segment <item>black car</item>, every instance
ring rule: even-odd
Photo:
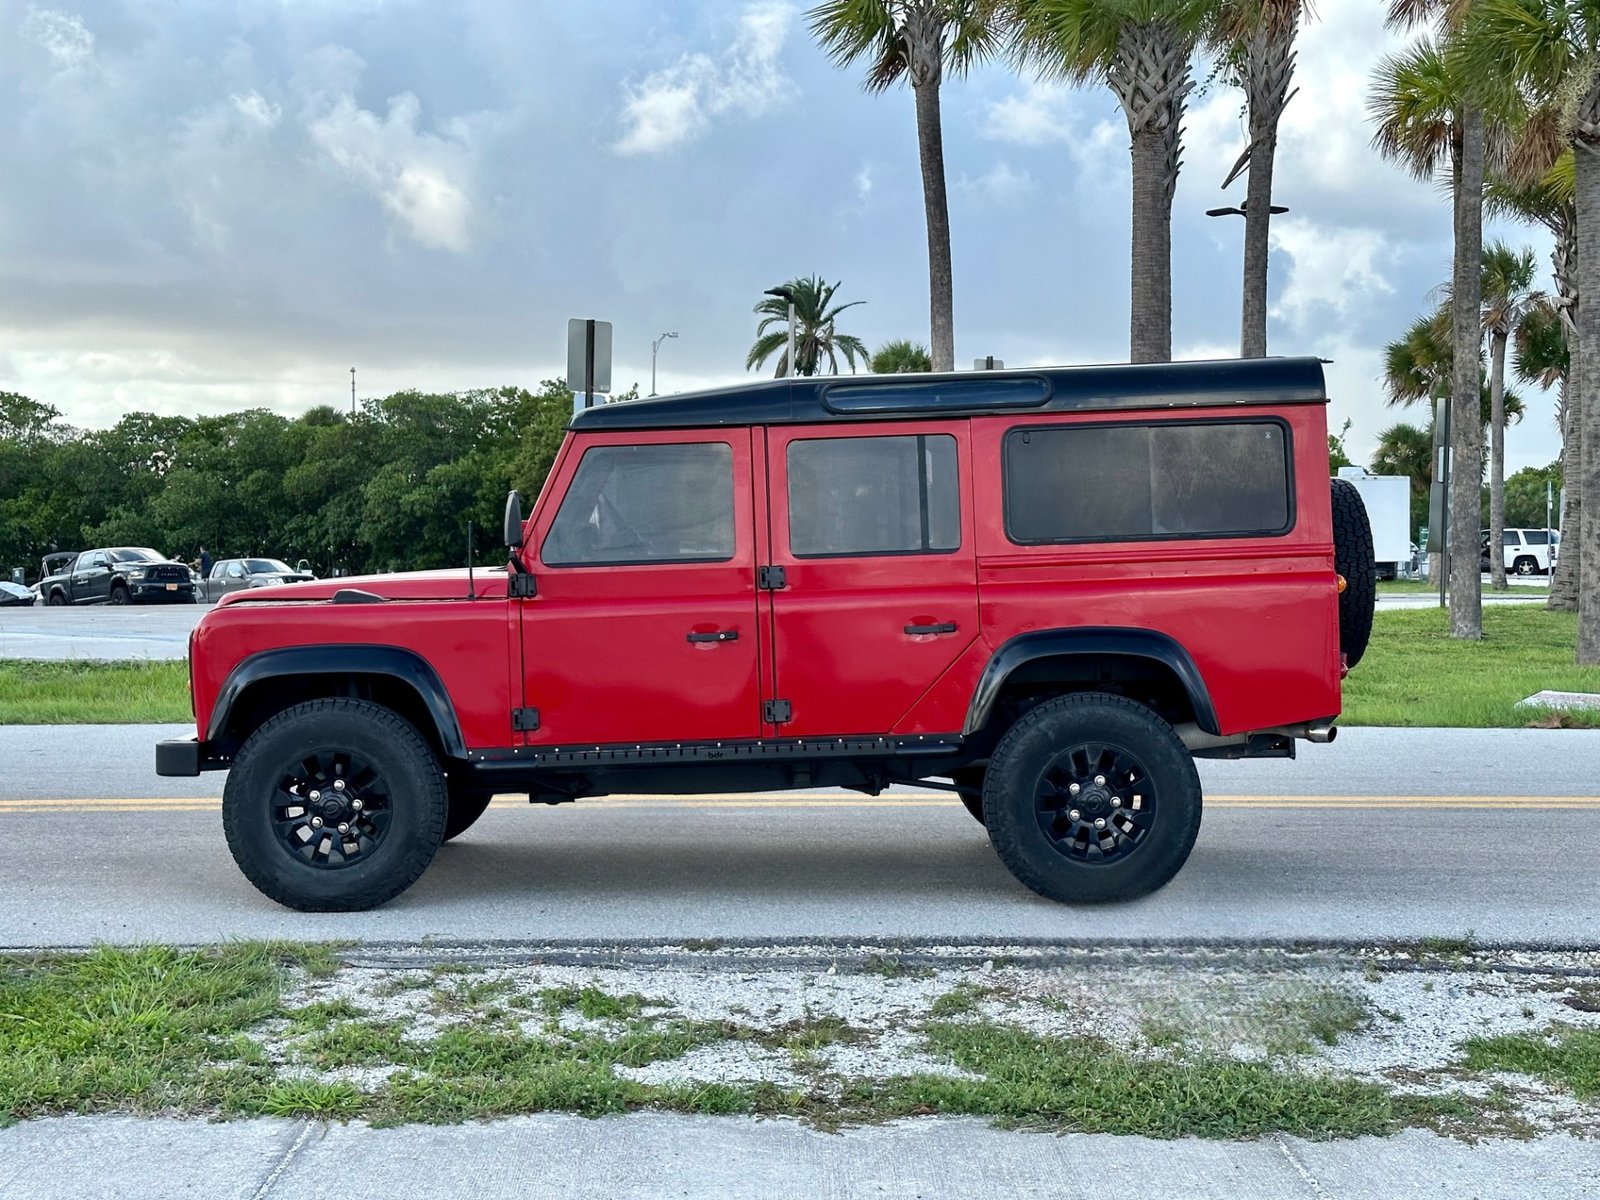
[[[197,600],[194,576],[186,564],[170,560],[152,549],[140,547],[116,547],[81,552],[68,564],[40,582],[40,593],[46,605],[57,606],[107,603],[119,605],[140,602],[168,602],[193,603]]]

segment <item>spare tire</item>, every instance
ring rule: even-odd
[[[1365,506],[1357,489],[1348,481],[1336,478],[1331,481],[1332,523],[1336,571],[1347,583],[1339,598],[1340,647],[1348,666],[1353,667],[1361,660],[1369,642],[1374,612],[1376,588],[1373,538]]]

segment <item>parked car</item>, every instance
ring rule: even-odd
[[[507,566],[319,581],[230,593],[197,624],[190,653],[196,736],[157,745],[158,774],[227,770],[222,825],[236,864],[260,892],[291,908],[329,912],[374,908],[411,886],[443,843],[472,827],[496,791],[557,803],[621,792],[685,793],[841,786],[876,794],[892,784],[946,779],[1019,881],[1053,900],[1102,901],[1140,896],[1166,884],[1188,858],[1201,822],[1201,789],[1193,757],[1293,757],[1298,741],[1331,742],[1346,670],[1362,659],[1373,620],[1375,559],[1359,493],[1327,472],[1326,392],[1319,359],[1280,359],[768,381],[587,409],[575,416],[530,518],[513,491],[506,503]]]
[[[201,600],[215,602],[231,592],[315,580],[315,575],[307,571],[297,571],[279,560],[264,558],[237,558],[219,560],[213,563],[209,575],[199,582]]]
[[[36,600],[35,592],[29,587],[5,581],[0,581],[0,607],[32,606]]]
[[[192,603],[196,600],[195,579],[188,565],[168,559],[152,549],[140,547],[119,547],[83,551],[40,583],[40,593],[49,606],[169,602]]]
[[[1505,571],[1525,576],[1550,573],[1559,555],[1560,531],[1537,528],[1508,528],[1503,530],[1503,546]],[[1490,530],[1480,530],[1480,568],[1485,573],[1490,572],[1489,542]]]

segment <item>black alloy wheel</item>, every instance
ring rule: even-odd
[[[393,814],[390,786],[381,771],[361,755],[345,750],[322,746],[289,765],[279,781],[272,802],[272,818],[280,848],[300,862],[318,870],[345,869],[376,852],[389,829]]]
[[[1007,731],[991,757],[984,780],[983,809],[990,838],[1005,865],[1024,885],[1049,898],[1073,902],[1099,902],[1137,898],[1162,887],[1179,871],[1192,850],[1201,821],[1202,793],[1192,757],[1172,727],[1149,707],[1122,695],[1087,692],[1059,696],[1030,709]]]

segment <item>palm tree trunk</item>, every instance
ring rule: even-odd
[[[1245,217],[1241,335],[1241,356],[1245,358],[1265,357],[1267,350],[1266,338],[1270,211],[1276,137],[1275,129],[1252,147],[1248,173]]]
[[[1171,361],[1171,206],[1172,188],[1169,184],[1171,150],[1168,130],[1145,127],[1133,133],[1131,147],[1132,189],[1130,359],[1133,363]]]
[[[1452,394],[1452,472],[1449,502],[1451,517],[1450,621],[1452,638],[1475,640],[1482,638],[1481,581],[1477,554],[1481,488],[1483,439],[1480,392],[1482,211],[1484,176],[1484,128],[1482,112],[1470,107],[1463,110],[1460,123],[1461,139],[1454,189],[1453,347]]]
[[[1579,576],[1583,559],[1581,531],[1583,508],[1581,490],[1578,484],[1582,470],[1582,442],[1578,420],[1581,394],[1580,344],[1575,329],[1568,331],[1570,363],[1568,375],[1561,385],[1566,398],[1562,453],[1563,485],[1559,521],[1562,534],[1562,543],[1546,606],[1550,611],[1578,612]]]
[[[931,358],[934,372],[954,370],[953,341],[953,291],[950,236],[942,136],[939,78],[936,73],[932,79],[913,86],[916,114],[919,155],[925,203],[929,265]]]
[[[1578,386],[1570,397],[1580,461],[1574,473],[1566,476],[1570,497],[1575,491],[1581,509],[1578,530],[1578,622],[1576,660],[1580,665],[1600,665],[1600,404],[1595,403],[1594,388],[1600,380],[1600,304],[1594,301],[1600,294],[1600,185],[1600,146],[1580,140],[1575,147],[1578,265],[1578,293],[1589,302],[1580,302],[1578,316],[1579,343],[1575,357],[1579,364]],[[1564,553],[1569,539],[1563,537]]]
[[[1491,331],[1491,370],[1490,387],[1491,409],[1490,490],[1490,553],[1491,587],[1502,592],[1508,588],[1502,543],[1505,518],[1504,462],[1505,411],[1504,406],[1504,382],[1507,333],[1497,328]]]

